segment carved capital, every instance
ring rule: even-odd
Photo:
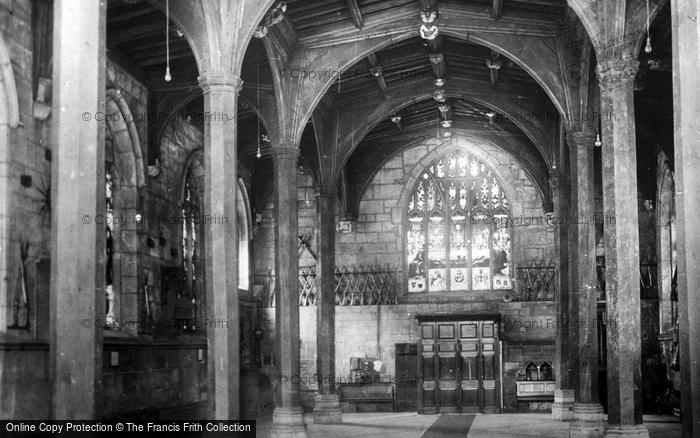
[[[272,148],[271,153],[273,160],[277,161],[282,160],[297,160],[299,153],[299,148],[292,146],[276,146]]]
[[[632,58],[613,58],[600,61],[597,68],[597,74],[601,90],[605,91],[625,86],[632,87],[634,79],[639,67],[639,60]]]
[[[317,189],[318,195],[319,197],[326,198],[334,198],[337,194],[337,189],[334,185],[328,184],[323,184]]]
[[[241,91],[243,84],[241,77],[230,71],[218,71],[214,72],[206,72],[198,77],[198,82],[204,93],[219,92],[231,92],[237,94]]]
[[[576,131],[572,132],[567,132],[567,140],[569,144],[572,148],[578,149],[585,148],[593,148],[595,143],[596,135],[594,132],[588,131]]]

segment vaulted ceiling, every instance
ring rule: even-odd
[[[361,192],[384,161],[416,140],[441,135],[447,131],[472,134],[497,143],[523,163],[543,191],[547,191],[550,165],[554,163],[559,141],[558,112],[545,90],[515,59],[486,47],[470,37],[470,32],[441,34],[435,39],[420,38],[421,10],[437,11],[437,25],[460,26],[459,20],[466,20],[481,33],[517,39],[521,35],[546,35],[552,37],[578,19],[563,0],[288,0],[285,14],[296,37],[296,47],[302,45],[334,47],[334,41],[346,39],[365,28],[380,28],[389,35],[393,26],[403,29],[409,24],[415,28],[415,37],[398,37],[393,43],[363,57],[336,77],[323,99],[324,109],[341,113],[368,114],[363,126],[357,126],[357,135],[341,154],[350,202],[349,211],[356,209]],[[110,57],[150,88],[151,110],[160,113],[177,110],[201,121],[203,102],[197,82],[197,66],[189,44],[171,20],[168,33],[172,82],[163,81],[166,64],[166,19],[163,11],[148,0],[108,0],[107,45]],[[258,200],[269,191],[272,143],[264,141],[268,131],[265,107],[274,94],[274,83],[269,54],[261,40],[254,37],[250,42],[243,63],[244,91],[241,95],[238,118],[239,156],[249,165],[260,182]],[[652,26],[653,54],[642,53],[636,100],[640,120],[664,142],[672,141],[672,104],[670,88],[670,14],[666,6]],[[308,167],[319,166],[315,127],[310,119],[301,140],[302,157]],[[445,90],[445,102],[437,102],[431,95],[437,87]],[[383,105],[387,110],[378,117],[372,110]],[[440,16],[441,10],[450,11],[446,18]],[[435,79],[443,79],[444,85],[436,86]],[[575,53],[578,47],[564,47]],[[664,109],[660,117],[655,107]],[[450,128],[442,127],[446,119]],[[163,126],[150,131],[157,133]]]

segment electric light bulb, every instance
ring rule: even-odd
[[[648,54],[652,52],[651,40],[649,36],[648,36],[646,41],[645,52]]]
[[[166,82],[170,82],[172,79],[171,73],[170,72],[170,68],[168,67],[166,67],[166,71],[164,79]]]

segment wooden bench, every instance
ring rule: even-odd
[[[368,384],[341,384],[338,388],[338,394],[341,403],[364,404],[391,404],[391,411],[394,411],[394,388],[393,384],[387,383],[372,383]]]

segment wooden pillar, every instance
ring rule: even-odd
[[[555,379],[557,384],[552,405],[552,419],[560,421],[569,421],[573,418],[574,392],[574,382],[572,378],[572,370],[575,359],[572,354],[571,335],[570,295],[569,278],[571,273],[569,269],[570,256],[569,245],[570,228],[566,220],[558,220],[556,225],[555,238],[555,247],[558,251],[557,269],[558,273],[558,284],[555,305],[557,322],[556,326],[555,357]],[[565,218],[570,215],[568,196],[570,186],[568,180],[560,175],[552,178],[552,190],[555,215],[561,219]]]
[[[197,79],[204,93],[204,157],[205,161],[204,206],[203,218],[205,234],[205,281],[207,313],[203,323],[207,330],[209,397],[209,417],[217,419],[238,419],[240,410],[239,392],[240,384],[238,274],[237,192],[237,174],[236,127],[238,94],[242,84],[240,78],[231,71],[206,72]]]
[[[342,416],[339,401],[335,386],[335,231],[335,211],[337,195],[337,189],[333,186],[322,186],[319,191],[318,211],[320,227],[319,249],[320,263],[320,290],[316,301],[317,319],[317,328],[316,332],[317,346],[317,369],[318,395],[315,400],[314,415],[314,423],[342,423]]]
[[[700,172],[700,149],[698,142],[700,135],[700,93],[700,78],[697,71],[700,66],[700,4],[695,0],[672,0],[673,64],[673,84],[674,100],[676,196],[678,234],[677,239],[678,267],[677,282],[679,302],[680,332],[680,351],[682,434],[683,438],[700,437],[700,341],[700,256],[700,220],[698,216],[700,209]]]
[[[52,397],[51,404],[51,417],[58,420],[79,419],[94,419],[99,415],[100,383],[102,376],[102,334],[105,300],[104,282],[105,252],[104,225],[94,217],[104,211],[104,124],[95,120],[97,113],[105,111],[105,55],[106,1],[56,0],[54,4],[54,45],[52,133],[53,139],[52,188],[50,333],[49,366]]]
[[[298,235],[297,170],[298,148],[290,145],[277,145],[273,150],[275,201],[275,269],[277,275],[275,316],[276,340],[276,362],[279,374],[279,405],[273,410],[273,422],[272,437],[306,437],[307,433],[303,421],[303,410],[300,405],[299,394],[300,348],[298,274]]]
[[[597,319],[596,265],[595,252],[594,167],[593,149],[596,135],[592,132],[571,132],[568,139],[573,158],[573,178],[576,189],[575,227],[576,241],[574,256],[576,271],[572,306],[575,310],[572,314],[576,325],[577,367],[574,377],[576,381],[576,401],[574,407],[574,419],[570,428],[570,437],[602,437],[604,432],[604,413],[598,397],[598,342]]]
[[[606,436],[648,436],[648,432],[642,422],[641,397],[641,308],[639,284],[639,248],[637,171],[633,81],[639,64],[634,56],[609,57],[600,61],[598,67],[599,82],[601,90],[601,113],[610,116],[602,118],[602,172],[606,261],[607,351],[608,422]]]

